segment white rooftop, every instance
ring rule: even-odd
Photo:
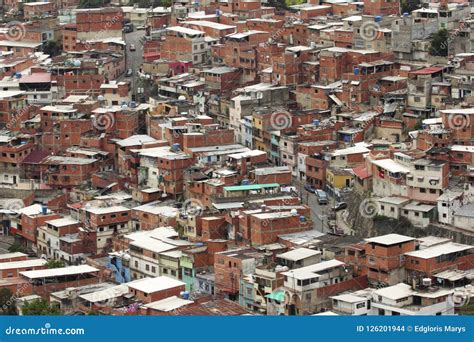
[[[411,286],[407,284],[401,283],[395,285],[383,288],[375,291],[375,295],[379,295],[386,298],[393,300],[395,300],[407,297],[412,296],[414,291],[413,291]]]
[[[398,234],[388,234],[386,235],[370,238],[365,239],[366,242],[379,244],[384,245],[391,245],[403,243],[410,241],[415,240],[415,238]]]
[[[198,30],[196,30],[179,26],[172,26],[174,27],[169,27],[165,30],[169,31],[176,32],[184,34],[193,36],[196,35],[204,35],[205,33],[205,32]]]
[[[458,145],[452,145],[451,148],[452,151],[459,152],[463,152],[474,153],[474,146]]]
[[[313,278],[319,276],[318,272],[337,267],[344,265],[346,264],[338,260],[333,259],[333,260],[324,261],[313,265],[311,265],[286,272],[282,273],[285,277],[286,276],[290,278],[300,279],[300,280]]]
[[[156,142],[157,140],[147,135],[134,135],[125,139],[118,141],[117,142],[118,145],[122,147],[139,146],[143,144],[148,143]]]
[[[314,250],[306,248],[298,248],[293,250],[282,254],[277,255],[278,258],[281,258],[293,261],[301,260],[307,258],[317,255],[321,254],[321,252],[319,251]]]
[[[464,114],[469,115],[474,114],[474,108],[458,108],[454,109],[440,110],[441,113],[448,114]]]
[[[156,253],[160,253],[168,251],[177,248],[173,245],[169,244],[157,239],[155,239],[151,237],[144,237],[136,240],[134,240],[130,242],[130,246],[134,246],[140,248]]]
[[[153,203],[148,203],[143,205],[132,208],[133,210],[140,211],[148,213],[155,215],[157,215],[169,217],[176,217],[180,210],[174,207],[164,205],[160,205],[161,202],[151,202]]]
[[[0,254],[0,261],[3,260],[7,259],[16,258],[20,257],[27,256],[27,254],[19,252],[14,252],[10,253]]]
[[[98,272],[99,270],[95,268],[88,265],[80,265],[78,266],[71,266],[59,268],[40,270],[28,271],[20,272],[20,274],[28,278],[33,279],[54,277],[70,275],[76,275],[85,273]]]
[[[167,312],[193,303],[193,301],[180,298],[176,296],[172,296],[159,301],[153,302],[145,305],[146,308],[149,308],[154,310]]]
[[[152,293],[169,289],[174,288],[180,286],[184,286],[185,284],[184,282],[171,278],[164,276],[153,278],[145,278],[128,284],[129,288],[130,288],[146,293]]]
[[[112,299],[120,297],[128,293],[129,289],[126,284],[122,284],[98,291],[93,292],[81,295],[79,297],[89,302],[94,303]]]
[[[47,261],[43,259],[26,259],[28,260],[16,261],[0,263],[0,271],[3,270],[16,269],[23,268],[36,267],[46,265]]]
[[[453,242],[449,242],[443,244],[437,245],[419,250],[405,253],[405,255],[418,258],[425,259],[429,259],[444,255],[466,251],[470,250],[474,247],[470,245],[466,245]]]
[[[340,294],[342,295],[333,296],[329,298],[344,302],[353,303],[363,302],[367,301],[367,298],[350,294]]]
[[[195,21],[193,20],[189,20],[191,21],[186,21],[182,23],[185,24],[195,25],[199,27],[207,27],[219,30],[223,30],[236,28],[236,26],[227,25],[219,23],[203,20],[199,20]]]
[[[56,227],[60,227],[70,225],[81,223],[70,216],[63,217],[63,218],[47,221],[45,222],[48,224],[50,224]]]
[[[108,214],[116,212],[126,211],[130,210],[130,209],[124,206],[116,205],[115,206],[105,207],[97,207],[99,206],[91,207],[86,207],[84,208],[86,211],[96,215]]]
[[[410,171],[408,168],[402,165],[391,159],[382,159],[380,160],[372,160],[373,164],[393,173],[409,173]]]

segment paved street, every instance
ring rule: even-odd
[[[14,240],[13,236],[7,236],[1,235],[0,238],[0,254],[6,253],[10,252],[8,250],[8,248],[13,244]]]
[[[304,183],[299,181],[295,181],[295,185],[299,190],[303,203],[309,205],[311,209],[311,217],[314,223],[314,229],[323,232],[328,232],[328,227],[327,216],[331,209],[334,205],[335,200],[331,197],[329,197],[329,204],[325,205],[319,205],[316,195],[313,193],[311,193],[304,189]]]
[[[132,32],[125,34],[126,50],[126,56],[127,54],[126,63],[126,70],[131,69],[133,70],[133,76],[129,78],[124,76],[124,75],[119,78],[119,80],[130,80],[133,92],[137,86],[137,73],[143,61],[143,41],[145,34],[145,30],[136,30]],[[131,43],[135,45],[136,49],[135,51],[130,51],[130,47]]]

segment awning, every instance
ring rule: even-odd
[[[278,290],[273,292],[272,293],[265,296],[267,298],[281,302],[283,302],[285,298],[285,292],[282,290]]]
[[[243,202],[231,202],[229,203],[213,203],[213,205],[216,209],[220,210],[233,209],[238,209],[243,208]]]
[[[342,101],[338,99],[335,95],[331,94],[330,96],[329,94],[329,98],[335,102],[338,106],[342,106],[344,105]]]

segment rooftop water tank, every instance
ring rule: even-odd
[[[382,18],[381,16],[375,16],[374,21],[377,23],[381,22]]]

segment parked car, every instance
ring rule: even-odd
[[[131,77],[133,74],[133,69],[129,68],[126,73],[126,77]]]
[[[328,204],[328,197],[325,191],[318,189],[317,189],[315,193],[318,200],[318,202],[320,205],[324,205]]]
[[[337,202],[334,207],[335,212],[336,211],[338,211],[342,210],[347,209],[347,203],[345,202]]]
[[[134,25],[131,23],[125,23],[123,28],[123,32],[125,33],[129,33],[134,31]]]
[[[308,192],[315,193],[316,189],[310,185],[308,184],[307,183],[304,187]]]
[[[130,44],[129,49],[131,51],[136,51],[136,48],[134,44]]]

